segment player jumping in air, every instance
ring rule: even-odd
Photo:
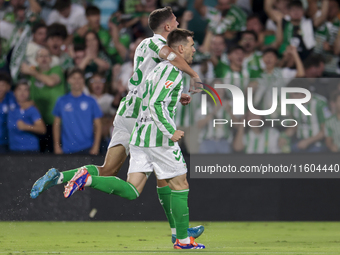
[[[180,100],[183,88],[182,77],[182,72],[168,61],[160,62],[151,72],[146,79],[144,92],[142,96],[142,109],[137,118],[136,124],[130,139],[130,149],[131,153],[130,164],[128,172],[128,178],[126,182],[116,177],[107,177],[91,175],[86,168],[79,169],[72,179],[65,187],[64,197],[69,197],[78,190],[82,190],[86,185],[98,190],[132,200],[137,198],[142,191],[149,175],[154,171],[158,180],[165,180],[168,184],[171,190],[170,201],[171,199],[170,208],[175,222],[177,239],[174,245],[174,249],[202,249],[206,247],[195,242],[193,237],[189,237],[187,231],[189,224],[189,219],[188,198],[189,188],[186,176],[187,174],[187,167],[179,146],[177,142],[184,136],[184,132],[180,130],[176,130],[176,125],[174,121],[174,117],[176,110],[176,106]],[[168,46],[170,47],[185,59],[189,64],[192,63],[193,55],[195,51],[193,39],[193,32],[182,29],[175,29],[168,36]]]
[[[194,72],[183,58],[166,45],[166,38],[171,31],[177,28],[178,23],[170,7],[166,7],[152,12],[149,17],[149,26],[154,32],[154,36],[146,39],[141,42],[137,48],[134,59],[134,71],[133,75],[129,81],[129,92],[126,98],[123,98],[118,109],[114,122],[114,129],[108,151],[103,166],[88,165],[76,169],[60,172],[54,168],[50,169],[47,173],[36,181],[33,186],[30,194],[31,198],[35,198],[44,191],[53,186],[69,182],[76,172],[80,169],[85,169],[89,172],[91,176],[116,176],[129,152],[129,139],[139,113],[143,94],[141,87],[145,86],[146,77],[158,63],[166,59],[172,64],[181,70],[189,74],[194,81],[200,82],[198,75]],[[157,191],[159,198],[169,222],[172,233],[172,242],[176,241],[176,230],[174,221],[170,209],[170,204],[171,190],[165,180],[157,180]],[[193,227],[188,229],[188,235],[196,238],[202,234],[204,230],[203,226]],[[125,191],[125,196],[130,198],[137,194],[134,186],[128,185],[131,189]],[[182,104],[188,104],[191,98],[187,95],[183,94],[181,100]]]

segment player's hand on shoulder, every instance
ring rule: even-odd
[[[184,138],[184,131],[178,130],[177,129],[171,138],[172,141],[175,142],[179,141],[183,136]]]

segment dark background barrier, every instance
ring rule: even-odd
[[[166,219],[156,193],[156,182],[153,174],[149,179],[141,196],[136,201],[128,201],[114,195],[110,195],[88,188],[67,199],[63,197],[63,185],[59,185],[48,190],[34,200],[29,198],[29,192],[35,180],[44,174],[48,168],[55,167],[62,171],[89,164],[102,164],[104,157],[39,155],[25,156],[12,155],[14,156],[0,156],[0,220],[162,220]],[[289,221],[302,220],[310,221],[319,220],[340,220],[340,179],[189,179],[190,189],[189,201],[190,211],[190,217],[192,221],[260,221],[283,220]],[[128,166],[127,160],[119,174],[121,178],[125,180]],[[98,211],[94,218],[89,218],[89,213],[94,208]],[[265,162],[271,155],[259,155],[256,160],[260,158]],[[249,161],[251,157],[245,156],[245,160]],[[290,157],[298,157],[301,155],[293,155]],[[186,156],[186,162],[191,162]],[[340,157],[334,154],[335,159]]]

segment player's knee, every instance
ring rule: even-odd
[[[111,167],[111,168],[104,165],[105,166],[99,167],[98,167],[100,175],[101,176],[115,176],[117,175],[119,171],[117,170],[120,170],[113,167]]]

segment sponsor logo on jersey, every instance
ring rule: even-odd
[[[171,87],[174,83],[174,82],[168,80],[168,81],[165,82],[165,88],[167,89]]]

